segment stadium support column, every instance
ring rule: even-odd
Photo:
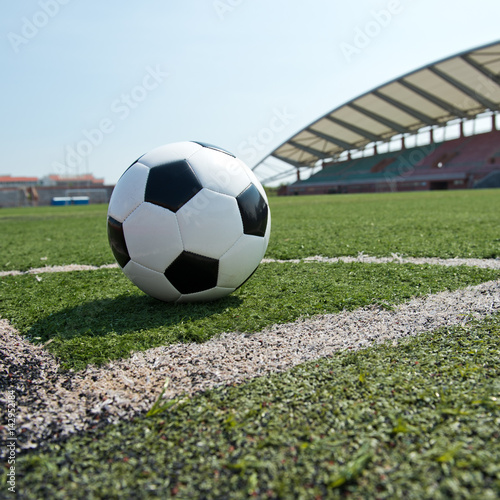
[[[459,126],[460,133],[459,138],[463,138],[464,136],[464,120],[461,120]]]
[[[492,113],[491,117],[492,121],[492,131],[500,130],[497,128],[496,121],[496,117],[499,115],[496,113]]]
[[[300,181],[301,180],[300,173],[300,169],[298,168],[296,169],[297,181]]]

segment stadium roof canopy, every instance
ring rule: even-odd
[[[259,168],[267,158],[274,157],[296,168],[315,166],[318,161],[337,157],[343,152],[363,149],[366,145],[387,142],[393,137],[416,133],[424,127],[440,127],[455,119],[467,120],[487,111],[500,112],[500,41],[491,44],[467,51],[425,66],[376,88],[340,106],[309,125],[282,144],[253,169]]]

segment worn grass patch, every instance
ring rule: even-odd
[[[285,373],[256,379],[241,386],[220,388],[182,401],[159,415],[105,428],[93,434],[74,437],[63,443],[50,445],[43,451],[20,454],[16,464],[18,491],[27,498],[246,498],[384,498],[442,499],[457,498],[494,499],[500,497],[500,318],[497,314],[483,322],[463,327],[448,328],[402,341],[396,346],[385,344],[357,352],[340,352],[330,358],[301,365]]]
[[[323,263],[279,264],[263,264],[245,285],[227,298],[210,303],[172,305],[156,300],[144,294],[131,284],[119,269],[47,274],[38,277],[31,275],[11,276],[0,279],[0,315],[8,320],[23,334],[36,343],[48,343],[46,348],[60,358],[65,368],[82,369],[89,363],[102,364],[109,360],[128,357],[131,352],[176,342],[203,342],[217,334],[227,331],[256,332],[273,324],[293,321],[299,317],[350,310],[374,304],[380,304],[387,307],[421,295],[456,289],[499,278],[500,271],[479,269],[470,267],[450,267],[403,264]]]
[[[389,256],[394,253],[417,257],[457,257],[494,258],[500,256],[500,236],[498,232],[500,205],[498,190],[468,190],[451,192],[435,192],[289,197],[274,197],[270,199],[272,218],[271,240],[266,257],[286,259],[319,255],[334,257],[348,255],[355,256],[360,252],[375,256]],[[0,210],[0,270],[25,270],[46,265],[81,264],[100,265],[113,263],[114,259],[108,244],[106,230],[106,217],[107,205],[4,209]]]

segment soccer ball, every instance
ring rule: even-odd
[[[143,155],[126,170],[114,188],[109,204],[107,221],[108,237],[112,252],[126,276],[140,289],[155,298],[169,302],[207,301],[224,297],[242,285],[256,270],[267,248],[270,232],[270,211],[265,191],[253,173],[243,162],[227,151],[208,144],[196,142],[177,142],[160,147]]]

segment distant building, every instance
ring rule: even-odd
[[[67,197],[74,199],[84,197],[92,204],[108,203],[114,186],[108,186],[104,184],[104,179],[95,178],[92,174],[65,176],[54,174],[48,175],[40,179],[36,177],[27,177],[6,175],[0,175],[0,207],[41,206],[51,205],[54,198]]]
[[[89,187],[104,186],[104,178],[95,178],[93,174],[89,174],[70,176],[64,176],[55,174],[51,174],[40,179],[40,186],[47,187],[67,187],[76,188]]]
[[[39,180],[37,177],[26,177],[18,176],[14,177],[8,174],[6,175],[0,175],[0,187],[5,188],[22,188],[33,187],[37,185]]]

